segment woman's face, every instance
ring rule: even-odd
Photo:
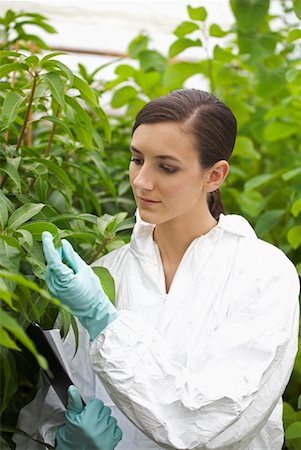
[[[165,122],[156,124],[141,124],[134,132],[131,143],[131,150],[132,156],[129,169],[130,180],[134,195],[141,217],[145,222],[157,224],[169,221],[176,218],[181,218],[197,217],[201,208],[207,206],[207,192],[208,188],[205,184],[208,172],[201,168],[196,151],[194,150],[191,136],[183,131],[178,123],[170,122]]]

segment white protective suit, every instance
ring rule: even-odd
[[[299,281],[295,268],[282,251],[259,239],[247,221],[240,216],[221,214],[218,225],[205,235],[195,238],[183,256],[167,295],[163,269],[158,246],[153,240],[154,225],[144,223],[138,216],[130,243],[98,260],[94,265],[103,265],[109,269],[116,283],[118,317],[91,343],[90,354],[93,369],[101,379],[110,397],[105,393],[102,385],[92,373],[85,353],[88,343],[85,331],[76,357],[72,360],[71,336],[64,344],[73,380],[85,398],[95,394],[112,408],[112,415],[116,416],[124,436],[117,449],[140,450],[164,448],[172,449],[259,450],[281,450],[283,442],[282,411],[282,395],[291,375],[297,348],[299,317]],[[42,388],[35,400],[21,412],[18,425],[38,438],[42,436],[48,442],[53,442],[53,427],[63,422],[62,408],[52,388],[44,396]],[[41,449],[16,436],[18,450]],[[128,417],[130,422],[118,409]],[[117,407],[112,405],[111,398]]]

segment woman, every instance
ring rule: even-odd
[[[55,250],[49,232],[43,235],[45,256],[48,264],[46,280],[50,291],[68,305],[87,330],[92,341],[90,350],[91,364],[115,404],[146,437],[139,445],[134,432],[130,449],[143,450],[149,448],[248,450],[281,450],[283,442],[282,413],[282,395],[290,377],[297,349],[299,281],[293,265],[279,249],[259,239],[247,221],[239,215],[224,215],[219,190],[229,171],[229,159],[235,142],[236,120],[224,103],[207,93],[193,89],[183,89],[153,100],[139,112],[134,125],[131,144],[130,180],[137,206],[137,220],[130,243],[100,259],[94,264],[106,266],[114,277],[117,290],[117,310],[112,306],[103,292],[97,277],[65,240],[61,251]],[[63,264],[62,259],[66,260],[74,271]]]

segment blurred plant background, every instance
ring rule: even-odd
[[[197,75],[208,83],[208,89],[231,108],[238,120],[238,136],[233,155],[230,174],[222,190],[223,200],[228,212],[242,214],[252,223],[259,237],[272,243],[283,250],[294,263],[301,276],[301,149],[300,132],[301,112],[300,31],[301,1],[281,0],[278,15],[269,13],[269,0],[230,0],[235,20],[226,30],[208,16],[205,6],[187,6],[187,14],[174,30],[173,41],[166,54],[153,47],[149,33],[141,32],[129,43],[127,63],[114,59],[92,71],[80,63],[76,73],[60,60],[61,52],[52,52],[38,32],[56,33],[47,18],[39,13],[7,11],[0,18],[0,128],[0,300],[1,404],[1,448],[15,448],[11,438],[20,408],[34,397],[39,367],[46,368],[48,364],[38,353],[26,333],[27,326],[34,321],[51,328],[60,310],[62,319],[62,336],[66,335],[70,326],[76,331],[74,319],[47,291],[44,279],[45,265],[41,247],[41,232],[47,230],[54,234],[56,243],[66,237],[89,264],[103,254],[124,245],[130,238],[135,207],[128,180],[129,146],[132,123],[138,110],[149,100],[186,85],[189,80]],[[285,393],[284,416],[287,449],[301,449],[301,354],[299,350],[292,377]],[[185,60],[185,50],[198,46],[206,56],[192,61]],[[102,79],[102,72],[108,64],[115,64],[114,76],[109,80]],[[110,111],[102,108],[104,95],[110,95]],[[113,301],[112,281],[104,273],[111,295]],[[29,25],[36,27],[37,34],[30,34],[27,30]]]

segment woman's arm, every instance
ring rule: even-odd
[[[115,403],[142,431],[159,444],[179,449],[227,449],[238,448],[235,444],[240,443],[240,448],[245,448],[265,424],[280,398],[287,384],[292,370],[297,348],[299,309],[298,299],[299,283],[295,270],[287,259],[282,259],[281,274],[260,282],[260,291],[255,290],[252,298],[242,299],[241,305],[215,332],[206,351],[206,362],[201,370],[196,373],[175,362],[162,336],[150,327],[132,311],[119,311],[119,316],[91,343],[91,358],[93,368],[105,385]]]

